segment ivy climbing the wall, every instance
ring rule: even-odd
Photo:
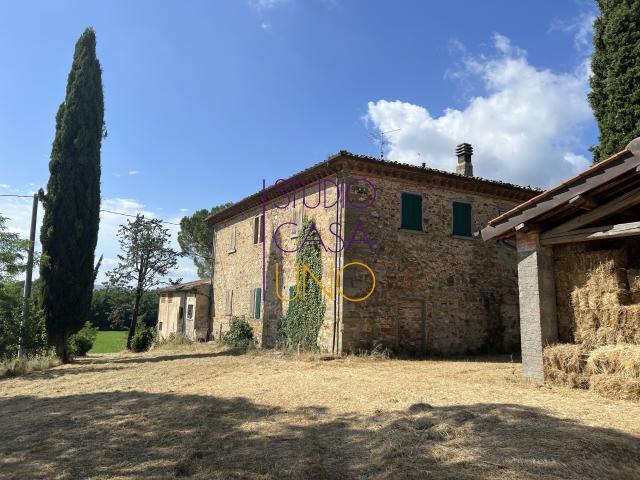
[[[294,299],[290,301],[287,313],[280,321],[278,334],[280,342],[285,344],[288,348],[293,348],[300,344],[307,350],[318,349],[317,339],[326,308],[321,287],[318,282],[322,281],[322,268],[320,239],[313,219],[304,219],[297,241],[296,265],[298,270],[298,275],[295,292],[291,292]],[[311,273],[317,278],[317,282],[312,278]]]

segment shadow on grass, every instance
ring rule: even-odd
[[[170,353],[170,351],[155,351],[157,355],[151,356],[140,354],[139,355],[133,354],[129,356],[117,356],[99,357],[95,356],[79,357],[75,359],[73,363],[80,365],[95,364],[107,364],[154,363],[187,359],[194,359],[213,358],[223,356],[237,356],[245,354],[245,350],[238,348],[229,348],[224,350],[213,352],[192,352]]]
[[[0,478],[48,479],[117,478],[149,479],[182,477],[201,479],[255,478],[338,479],[367,478],[386,479],[409,478],[465,479],[496,478],[635,479],[640,471],[640,442],[638,438],[615,430],[591,427],[552,416],[539,409],[511,404],[479,404],[445,407],[416,404],[405,411],[380,411],[372,415],[352,414],[334,415],[323,407],[313,406],[287,411],[272,406],[256,404],[244,398],[226,399],[207,396],[145,393],[133,391],[96,393],[49,398],[25,396],[0,400]]]

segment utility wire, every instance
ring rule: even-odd
[[[118,215],[135,218],[138,216],[136,215],[128,214],[102,209],[99,211],[104,212]],[[165,220],[159,219],[161,222],[173,225],[180,226],[180,224],[178,223],[170,222]]]
[[[137,215],[127,214],[104,209],[101,209],[100,212],[104,212],[123,216],[135,218],[137,217]],[[32,194],[28,196],[26,195],[18,195],[4,194],[0,194],[0,197],[5,197],[28,198],[33,198]],[[161,222],[173,225],[180,226],[180,224],[178,223],[170,222],[165,220],[159,219]]]

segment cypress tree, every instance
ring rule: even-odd
[[[633,139],[640,136],[640,0],[597,0],[601,14],[594,22],[594,52],[591,63],[593,74],[590,80],[592,90],[588,97],[597,120],[600,132],[599,139],[600,144],[591,148],[596,162],[605,158],[621,150]]]
[[[100,193],[100,152],[104,126],[103,119],[104,107],[100,64],[96,56],[96,38],[93,29],[87,28],[76,43],[72,67],[68,76],[65,100],[59,107],[56,117],[56,129],[49,166],[50,174],[46,194],[41,191],[40,195],[45,207],[41,236],[42,252],[41,262],[42,300],[49,343],[56,348],[56,353],[64,363],[68,361],[67,340],[69,336],[79,330],[88,319],[93,289],[94,257],[99,225]]]

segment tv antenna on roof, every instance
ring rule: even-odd
[[[379,144],[380,159],[384,160],[384,149],[388,142],[387,138],[384,136],[391,133],[396,132],[402,130],[399,128],[397,129],[384,131],[380,131],[376,134],[370,133],[371,137]]]

